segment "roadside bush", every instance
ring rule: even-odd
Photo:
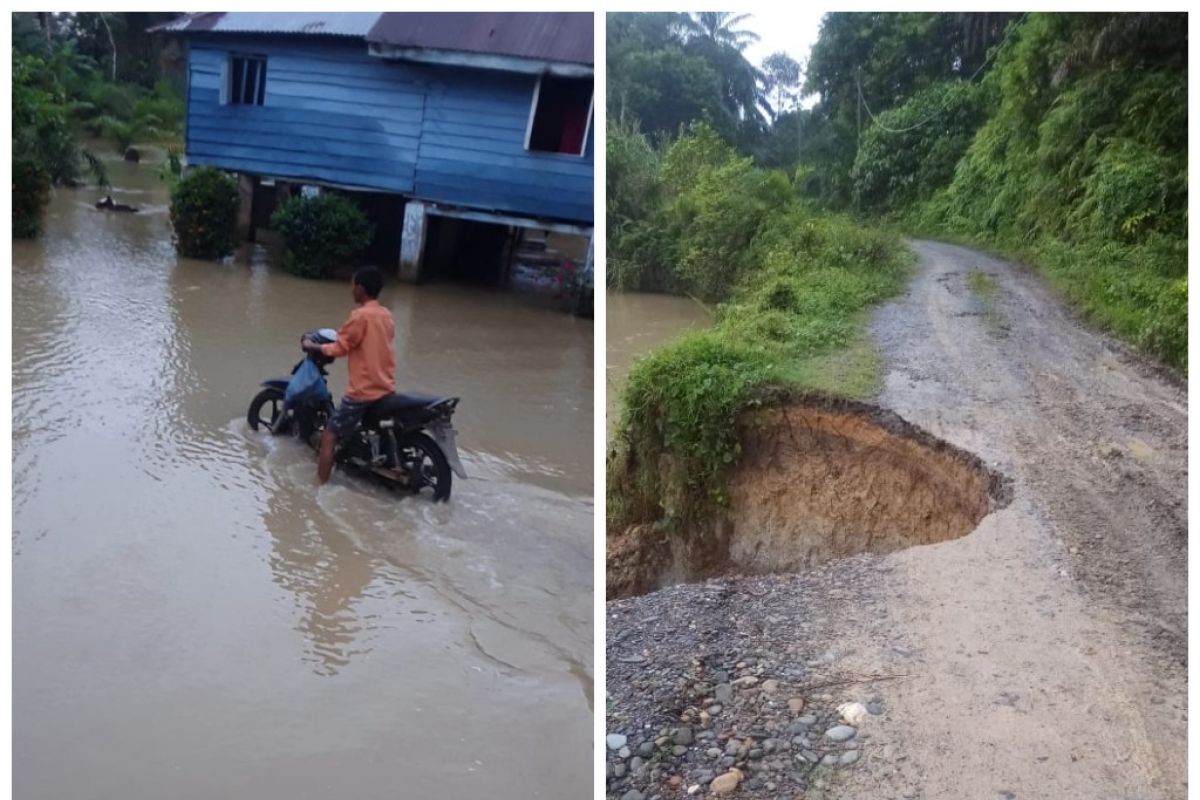
[[[36,238],[41,230],[43,212],[49,199],[50,181],[48,174],[35,162],[28,160],[13,160],[13,170],[12,203],[13,238]]]
[[[329,192],[323,192],[314,198],[294,197],[283,204],[273,215],[272,224],[281,233],[285,248],[284,266],[289,272],[306,278],[327,278],[338,267],[363,250],[372,239],[373,229],[365,215],[353,201],[341,195]]]
[[[239,202],[237,183],[234,178],[212,167],[200,167],[186,172],[172,191],[170,214],[177,252],[182,256],[201,259],[221,259],[233,253],[237,242],[236,230]]]

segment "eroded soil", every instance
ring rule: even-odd
[[[934,437],[878,406],[811,395],[749,414],[742,419],[739,434],[743,454],[730,479],[728,507],[688,529],[685,535],[674,535],[645,524],[611,532],[607,544],[607,583],[609,599],[634,595],[677,583],[701,580],[720,575],[793,572],[834,559],[865,553],[887,553],[915,545],[939,542],[969,534],[990,510],[1008,503],[1008,483],[974,456]]]

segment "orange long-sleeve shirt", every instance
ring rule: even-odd
[[[394,322],[390,311],[374,300],[368,300],[363,305],[352,311],[350,317],[338,332],[336,341],[321,347],[322,354],[333,358],[348,357],[348,386],[345,397],[359,401],[373,401],[395,391]]]

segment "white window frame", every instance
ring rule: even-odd
[[[569,153],[534,150],[530,148],[532,130],[540,96],[540,91],[545,73],[539,75],[534,90],[527,125],[524,142],[524,149],[528,152],[551,156],[555,155],[573,158],[582,158],[586,156],[588,143],[591,133],[594,111],[594,103],[595,97],[594,84],[590,95],[588,112],[584,135],[581,141],[581,148],[579,153]]]
[[[262,61],[264,76],[262,80],[262,106],[266,106],[267,94],[267,85],[265,74],[269,56],[239,52],[229,52],[222,69],[220,93],[220,104],[225,105],[237,105],[260,106],[256,103],[233,103],[230,88],[233,73],[232,66],[234,59]]]

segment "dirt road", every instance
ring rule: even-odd
[[[1078,322],[1037,276],[1013,264],[948,244],[914,242],[920,265],[905,295],[880,309],[871,327],[885,357],[885,379],[878,402],[932,433],[975,453],[1013,479],[1013,501],[962,539],[888,555],[882,625],[887,637],[855,633],[879,626],[879,605],[860,621],[850,615],[840,649],[840,665],[849,672],[903,674],[906,678],[848,689],[847,699],[877,690],[886,699],[887,713],[862,728],[870,743],[857,770],[843,772],[834,796],[860,798],[1182,798],[1186,795],[1187,392],[1168,376],[1157,375],[1122,346]]]

